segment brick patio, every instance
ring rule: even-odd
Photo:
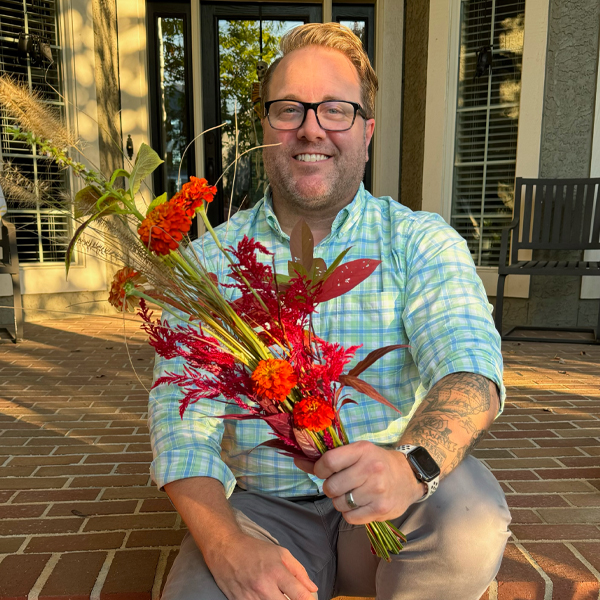
[[[0,599],[56,600],[60,599],[141,600],[157,599],[186,528],[163,493],[156,491],[147,473],[151,457],[146,420],[147,391],[151,379],[152,353],[134,321],[96,317],[83,319],[51,320],[26,326],[26,342],[0,344]],[[504,487],[513,516],[512,534],[498,578],[483,598],[506,600],[532,599],[583,600],[599,599],[600,581],[600,346],[509,342],[504,346],[505,378],[509,396],[506,409],[476,453],[494,473]]]

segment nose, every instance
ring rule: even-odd
[[[324,139],[326,136],[325,130],[321,128],[317,120],[315,109],[308,109],[302,126],[298,129],[297,133],[298,139],[304,139],[308,141],[312,141]]]

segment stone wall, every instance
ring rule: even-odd
[[[540,164],[540,178],[589,178],[597,78],[600,25],[600,3],[596,0],[550,0],[549,26]],[[503,324],[506,328],[516,324],[546,326],[595,326],[598,315],[598,300],[580,300],[581,279],[577,277],[531,277],[530,300],[506,298]],[[553,253],[539,251],[533,255],[537,259],[556,258]],[[570,254],[561,258],[581,259],[581,254]]]

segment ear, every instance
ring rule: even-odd
[[[368,163],[369,157],[368,149],[374,132],[375,124],[375,119],[369,119],[365,121],[365,139],[366,145],[365,150],[366,156],[366,160]]]

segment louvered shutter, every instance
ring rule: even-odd
[[[57,0],[1,0],[0,5],[0,71],[8,73],[41,93],[46,102],[63,110],[64,104],[59,96],[62,92],[61,55],[57,25]],[[7,199],[9,217],[16,226],[19,261],[23,263],[50,263],[63,261],[65,253],[64,240],[68,233],[68,220],[60,212],[39,205],[27,207],[19,206]],[[55,193],[65,192],[67,184],[66,172],[38,155],[26,143],[13,141],[6,133],[6,126],[14,126],[14,122],[0,111],[0,158],[5,162],[11,162],[33,181],[44,180]],[[49,69],[47,61],[36,67],[30,59],[19,57],[17,42],[21,32],[37,36],[51,46],[54,62]]]
[[[466,239],[476,265],[481,266],[498,266],[501,230],[511,222],[513,206],[523,47],[525,0],[462,0],[458,93],[457,97],[451,225]],[[491,48],[492,70],[477,75],[478,55],[484,48]]]

